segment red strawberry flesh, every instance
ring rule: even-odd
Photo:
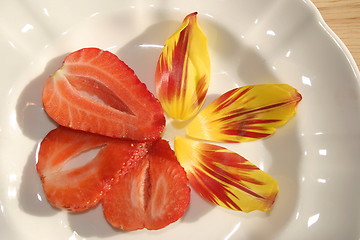
[[[43,91],[43,104],[46,111],[51,118],[61,125],[75,129],[99,134],[111,137],[122,138],[141,141],[146,141],[158,139],[163,131],[165,123],[165,119],[161,105],[153,95],[137,77],[132,69],[130,68],[115,55],[110,52],[95,48],[85,48],[69,54],[65,59],[61,68],[51,76],[46,81]]]
[[[44,191],[49,202],[55,207],[68,210],[73,212],[85,210],[97,204],[106,191],[110,189],[111,185],[117,182],[121,174],[125,174],[130,169],[145,155],[149,144],[111,138],[81,131],[74,130],[63,127],[58,127],[47,135],[41,143],[36,167],[41,178]],[[81,166],[68,169],[65,166],[80,154],[95,148],[99,148],[97,155],[90,161]]]
[[[105,217],[113,227],[125,230],[135,230],[145,228],[152,230],[160,229],[176,221],[182,217],[189,204],[190,198],[190,190],[187,185],[188,181],[184,170],[180,165],[177,160],[167,141],[163,140],[157,140],[151,147],[147,155],[142,159],[141,164],[131,169],[131,171],[121,177],[118,183],[113,186],[109,192],[103,198],[102,203]]]
[[[146,181],[149,162],[147,161],[140,161],[133,169],[121,178],[119,183],[113,186],[111,190],[107,193],[102,201],[104,208],[104,214],[115,228],[127,229],[128,231],[140,229],[144,228],[145,208],[148,191]]]

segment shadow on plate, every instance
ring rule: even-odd
[[[24,135],[32,139],[37,141],[43,138],[51,129],[55,128],[55,122],[50,118],[47,115],[43,109],[42,102],[42,92],[44,84],[48,77],[56,71],[61,65],[64,58],[67,55],[65,54],[52,59],[49,61],[44,70],[42,74],[30,81],[28,85],[24,89],[19,98],[16,106],[17,116],[17,121]]]
[[[272,163],[270,168],[266,172],[276,179],[279,185],[279,192],[272,210],[266,213],[261,225],[255,227],[251,221],[243,221],[242,229],[251,229],[251,231],[247,231],[247,239],[251,240],[266,239],[274,239],[281,231],[287,227],[288,223],[295,219],[296,214],[296,210],[298,206],[299,190],[299,171],[302,152],[298,137],[298,133],[296,117],[280,129],[267,139],[263,140],[265,146],[271,155]],[[251,220],[252,216],[247,216],[246,214],[245,219]]]
[[[65,55],[54,58],[49,62],[41,75],[30,81],[28,85],[24,89],[19,98],[16,106],[17,116],[17,121],[24,135],[36,141],[33,150],[29,155],[26,163],[24,167],[19,192],[19,205],[22,210],[30,214],[38,216],[50,216],[56,214],[58,210],[54,209],[47,201],[42,189],[41,182],[36,170],[36,157],[37,145],[51,129],[55,128],[55,124],[45,113],[42,106],[42,90],[46,79],[60,67]]]
[[[101,203],[97,205],[97,206],[86,211],[78,213],[67,213],[69,225],[79,236],[87,238],[90,237],[97,237],[102,238],[117,235],[121,236],[127,232],[115,229],[108,223],[103,215]]]
[[[203,199],[199,194],[195,192],[195,190],[191,188],[191,201],[189,206],[183,217],[179,220],[182,222],[189,223],[194,223],[211,211],[215,209],[217,206]]]
[[[168,36],[170,36],[174,31],[181,23],[174,21],[163,21],[150,26],[142,33],[122,47],[116,53],[119,58],[124,61],[127,65],[133,69],[140,80],[147,85],[148,89],[153,93],[155,93],[155,89],[154,78],[157,61],[162,50],[163,45]]]
[[[295,118],[288,122],[287,125],[277,130],[272,139],[264,140],[264,144],[272,155],[273,164],[268,171],[278,182],[280,190],[277,198],[278,198],[273,210],[270,214],[271,223],[268,227],[269,231],[273,229],[283,229],[292,218],[295,218],[295,212],[298,206],[299,192],[300,167],[302,152],[301,143],[300,145],[297,120],[295,114]],[[269,236],[267,235],[263,237]]]
[[[30,154],[27,160],[26,164],[23,169],[22,178],[21,184],[19,190],[19,197],[18,197],[20,209],[29,214],[37,216],[50,216],[54,215],[59,211],[51,206],[47,200],[42,188],[41,181],[37,173],[36,168],[36,160],[37,144],[33,150]]]

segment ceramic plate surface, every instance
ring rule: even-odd
[[[360,125],[359,72],[353,59],[344,45],[326,25],[313,5],[307,0],[218,0],[198,1],[162,0],[84,1],[1,0],[0,5],[0,47],[1,53],[0,76],[0,95],[3,99],[0,110],[0,239],[38,240],[113,239],[204,239],[208,240],[231,239],[255,240],[270,239],[295,240],[299,239],[358,240],[360,227],[359,187]],[[147,84],[150,90],[154,90],[153,79],[156,63],[164,42],[179,26],[185,15],[198,11],[199,22],[208,38],[211,57],[212,73],[207,103],[224,92],[238,86],[266,83],[287,83],[298,89],[303,97],[296,116],[272,136],[264,140],[247,143],[226,145],[272,175],[279,183],[280,193],[272,211],[267,213],[259,212],[245,213],[232,211],[209,204],[193,192],[190,207],[181,220],[159,231],[144,230],[132,232],[114,231],[103,217],[101,207],[79,214],[72,214],[52,208],[46,200],[35,168],[37,146],[46,133],[56,127],[46,115],[41,104],[42,87],[47,77],[59,67],[65,55],[82,47],[99,47],[113,52],[133,68],[141,80]],[[172,129],[170,120],[164,137],[172,142],[174,135],[183,134],[184,129]]]

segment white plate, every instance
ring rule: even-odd
[[[344,45],[326,25],[313,5],[307,0],[218,0],[198,1],[162,0],[88,1],[2,0],[0,4],[0,15],[1,83],[0,94],[3,98],[0,111],[0,239],[53,239],[205,239],[209,240],[228,239],[258,240],[263,239],[341,239],[354,240],[359,238],[360,221],[359,204],[360,109],[359,92],[359,72],[353,59]],[[177,29],[185,15],[198,10],[200,23],[209,40],[212,64],[212,77],[210,87],[209,100],[235,86],[264,83],[287,83],[297,88],[303,96],[296,117],[266,140],[228,146],[258,165],[279,181],[280,193],[273,210],[269,213],[253,212],[248,214],[228,210],[208,204],[193,193],[190,208],[181,220],[162,230],[127,232],[116,231],[109,226],[102,216],[101,207],[81,214],[71,214],[53,209],[45,199],[35,167],[37,145],[48,131],[54,127],[42,109],[41,92],[45,79],[59,67],[64,56],[68,53],[83,47],[94,46],[112,51],[130,65],[144,82],[153,90],[153,76],[157,58],[164,40]],[[174,134],[169,126],[165,136],[171,140]]]

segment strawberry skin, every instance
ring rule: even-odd
[[[41,180],[44,191],[48,200],[54,207],[64,209],[73,212],[83,211],[97,204],[106,191],[110,189],[111,185],[117,182],[120,175],[125,174],[138,161],[147,153],[148,143],[141,143],[116,139],[85,132],[69,129],[61,126],[47,134],[41,143],[38,155],[38,161],[36,167]],[[66,168],[73,158],[91,149],[99,149],[97,155],[90,161],[86,161],[83,165],[70,168]]]
[[[110,52],[95,48],[84,48],[69,54],[65,59],[61,68],[48,78],[44,86],[42,99],[45,110],[50,117],[62,126],[99,134],[111,137],[122,138],[141,141],[151,141],[159,138],[165,126],[165,119],[162,107],[158,101],[128,66],[115,55]]]
[[[190,189],[188,186],[188,181],[184,169],[181,167],[167,141],[163,140],[157,140],[151,147],[148,153],[138,165],[130,170],[127,174],[123,175],[117,184],[113,185],[110,191],[106,193],[102,201],[104,214],[109,223],[114,227],[129,231],[145,228],[152,230],[160,229],[176,221],[182,217],[189,204],[190,198]]]

